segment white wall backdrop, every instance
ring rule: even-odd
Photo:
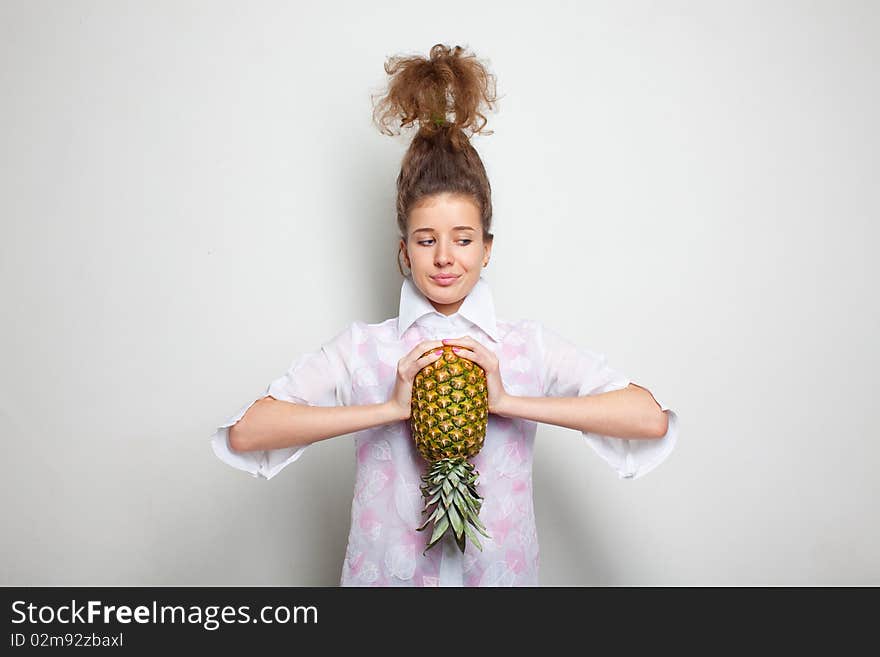
[[[572,430],[542,424],[536,442],[534,483],[543,585],[809,585],[880,584],[878,393],[878,200],[880,8],[869,2],[530,2],[358,3],[1,0],[0,5],[0,294],[2,301],[0,396],[2,527],[0,582],[5,585],[337,585],[347,540],[355,461],[351,435],[322,441],[271,481],[257,480],[218,461],[208,444],[215,427],[285,371],[296,354],[314,349],[355,319],[377,322],[396,315],[401,277],[396,268],[395,179],[409,137],[384,137],[370,123],[370,95],[384,88],[386,56],[425,54],[435,42],[464,46],[489,62],[502,97],[488,127],[496,134],[474,138],[493,184],[496,240],[487,275],[501,318],[536,317],[589,349],[667,402],[681,417],[679,445],[667,462],[641,480],[621,480]]]

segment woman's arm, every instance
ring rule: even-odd
[[[613,437],[650,439],[663,437],[667,433],[668,423],[667,413],[661,410],[650,391],[631,382],[627,388],[599,394],[573,397],[529,397],[504,394],[494,406],[493,412],[506,417],[520,418]]]
[[[231,449],[242,452],[300,446],[326,439],[401,420],[400,412],[387,402],[367,405],[341,406],[311,406],[279,400],[267,396],[252,405],[241,419],[229,428],[229,445]]]

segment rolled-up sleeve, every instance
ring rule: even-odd
[[[677,442],[678,428],[678,418],[675,411],[658,399],[654,393],[609,366],[605,355],[576,345],[548,327],[537,323],[537,335],[543,359],[543,388],[545,396],[560,397],[594,395],[625,388],[631,383],[647,390],[668,417],[667,433],[659,439],[626,439],[589,432],[582,432],[587,443],[607,464],[617,472],[620,479],[636,479],[643,476],[661,464],[673,450]]]
[[[258,395],[221,423],[210,437],[211,445],[216,456],[229,465],[259,478],[271,479],[289,464],[299,459],[309,445],[257,451],[242,452],[233,450],[229,445],[229,428],[239,421],[253,404],[269,395],[277,400],[313,406],[349,405],[351,385],[350,368],[354,323],[314,351],[302,354],[295,359],[284,374],[270,383],[262,393]]]

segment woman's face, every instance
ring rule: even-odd
[[[491,250],[491,241],[483,242],[479,209],[473,201],[465,197],[442,193],[422,200],[410,213],[407,240],[400,241],[405,262],[412,272],[412,280],[421,292],[430,300],[437,311],[445,315],[450,315],[458,311],[464,299],[480,278],[482,268],[488,261]],[[445,282],[440,275],[454,277]]]

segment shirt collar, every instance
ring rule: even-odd
[[[398,320],[398,339],[414,323],[424,316],[432,314],[444,319],[453,320],[459,316],[473,323],[495,341],[499,342],[494,305],[491,291],[488,281],[481,275],[477,282],[464,300],[457,312],[447,317],[436,310],[430,302],[412,281],[411,277],[406,277],[403,282],[401,290]]]

